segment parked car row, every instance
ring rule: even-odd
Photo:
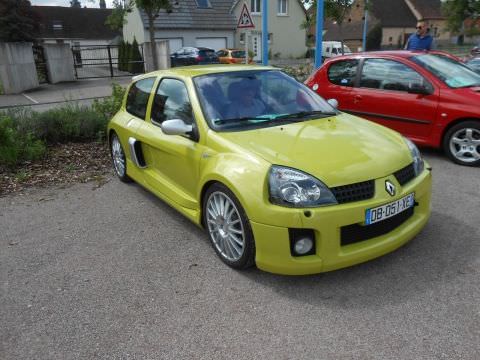
[[[221,63],[226,64],[234,64],[245,63],[246,54],[245,50],[235,49],[222,49],[216,52],[212,49],[203,47],[183,47],[170,55],[171,67],[194,65],[201,65]],[[250,56],[249,63],[253,63],[253,60]]]

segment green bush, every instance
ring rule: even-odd
[[[130,52],[130,55],[129,72],[136,74],[143,73],[144,71],[143,60],[141,52],[140,53],[138,42],[137,43],[135,36],[134,38]]]
[[[5,114],[0,114],[0,168],[4,167],[12,169],[20,163],[26,161],[30,161],[40,159],[46,152],[46,148],[44,143],[34,137],[33,133],[27,132],[19,131],[17,125],[11,117]]]
[[[118,84],[114,83],[112,85],[112,96],[108,97],[101,100],[96,99],[93,101],[92,108],[93,110],[104,117],[107,121],[111,119],[120,108],[123,100],[124,96],[126,90]]]

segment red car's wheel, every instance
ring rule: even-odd
[[[443,147],[448,156],[455,162],[462,165],[471,166],[480,166],[480,121],[464,121],[454,126],[447,131],[444,138]]]

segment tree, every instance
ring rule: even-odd
[[[480,29],[478,27],[477,20],[480,19],[480,1],[476,0],[446,0],[442,5],[442,11],[447,16],[448,26],[449,30],[460,33],[462,39],[465,33],[474,35],[480,33]],[[472,20],[467,23],[467,27],[464,26],[467,19]]]
[[[324,5],[325,17],[334,20],[339,29],[340,38],[342,54],[343,56],[344,52],[343,25],[352,7],[354,0],[324,0]],[[317,0],[303,0],[303,3],[312,8],[312,15],[308,18],[307,18],[302,27],[307,28],[316,24],[316,12]]]
[[[106,1],[104,0],[99,0],[99,7],[102,9],[106,9]]]
[[[79,0],[71,0],[70,3],[70,7],[77,8],[81,8],[81,4]]]
[[[381,23],[378,23],[368,32],[366,40],[366,50],[369,51],[376,50],[380,50],[381,46],[382,37],[383,33]]]
[[[128,71],[135,74],[142,73],[144,72],[143,60],[142,55],[139,49],[139,45],[135,37],[134,38],[134,39],[130,49],[129,61],[129,66]]]
[[[17,42],[30,41],[34,40],[34,35],[38,26],[38,22],[35,21],[35,15],[31,7],[30,1],[26,0],[2,0],[0,3],[0,40],[7,42]]]
[[[150,45],[155,69],[159,69],[158,58],[156,51],[155,34],[154,20],[158,17],[161,10],[164,9],[171,12],[171,5],[169,0],[135,0],[137,7],[145,12],[147,16],[148,20],[148,24],[150,39]]]
[[[134,3],[133,1],[123,0],[113,0],[113,9],[111,14],[107,18],[105,24],[109,26],[113,30],[122,30],[123,26],[127,23],[126,18],[126,14],[132,11]]]

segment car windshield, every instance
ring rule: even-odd
[[[448,86],[452,88],[460,88],[465,87],[480,86],[480,76],[464,65],[452,59],[445,56],[440,56],[429,54],[418,55],[411,58],[411,60],[426,69],[442,81]]]
[[[277,70],[260,70],[256,71],[239,71],[204,75],[193,78],[204,115],[210,127],[218,131],[233,131],[246,130],[254,128],[279,125],[291,122],[304,121],[311,119],[336,115],[337,111],[313,91],[282,72]]]

